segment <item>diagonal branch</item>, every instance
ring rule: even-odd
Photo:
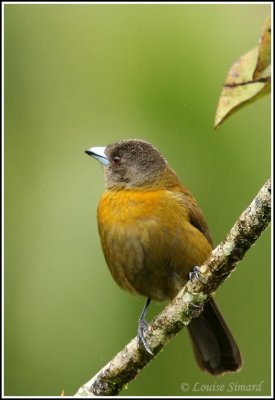
[[[225,239],[213,251],[210,257],[200,268],[200,276],[196,275],[193,280],[188,282],[174,299],[150,324],[146,337],[149,347],[155,355],[164,347],[166,343],[188,324],[192,319],[200,314],[204,304],[208,299],[231,273],[250,247],[254,244],[261,234],[269,224],[271,217],[271,180],[269,179],[262,188],[248,208],[243,212]],[[89,381],[80,388],[75,396],[111,396],[116,395],[154,358],[144,351],[139,351],[137,347],[137,338],[135,338],[120,352]]]

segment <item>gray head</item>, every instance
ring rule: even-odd
[[[106,147],[92,147],[85,152],[100,161],[104,166],[106,185],[107,189],[116,188],[137,188],[142,187],[147,188],[155,185],[156,182],[163,172],[167,167],[167,164],[164,158],[156,148],[151,144],[145,141],[136,139],[129,140],[124,140],[111,144]]]

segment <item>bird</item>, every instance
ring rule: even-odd
[[[153,354],[146,341],[144,335],[148,327],[146,316],[151,300],[164,301],[173,299],[189,279],[190,273],[204,262],[212,252],[213,244],[207,223],[191,192],[186,188],[164,157],[154,145],[142,139],[124,139],[102,147],[92,147],[84,152],[99,161],[103,165],[105,180],[105,190],[100,199],[97,210],[98,229],[102,248],[107,265],[115,282],[123,289],[135,295],[141,295],[147,299],[138,322],[138,345],[140,349],[143,345],[148,353]],[[226,373],[239,371],[242,366],[242,357],[238,346],[212,297],[204,306],[202,313],[191,321],[188,327],[196,361],[202,370],[213,375],[221,375]]]

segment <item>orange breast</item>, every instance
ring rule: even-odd
[[[211,246],[203,234],[189,222],[188,210],[174,193],[165,190],[145,191],[119,190],[121,191],[106,191],[101,198],[98,208],[98,224],[102,247],[108,267],[117,283],[123,288],[131,292],[141,294],[159,300],[173,297],[187,280],[189,271],[196,265],[200,265],[211,252]]]
[[[102,196],[98,208],[98,222],[104,224],[121,224],[130,225],[136,222],[137,219],[141,218],[143,219],[150,218],[156,210],[156,208],[160,203],[163,196],[162,191],[145,191],[120,190],[118,191],[105,191]]]

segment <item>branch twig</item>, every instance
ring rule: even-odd
[[[237,264],[244,256],[246,252],[255,242],[269,224],[271,216],[271,180],[269,179],[262,188],[251,204],[241,215],[223,242],[216,247],[209,258],[200,268],[200,279],[195,278],[187,283],[171,303],[151,322],[146,336],[149,347],[155,355],[162,349],[167,342],[179,332],[182,328],[190,323],[191,319],[199,315],[205,302],[232,272]],[[120,352],[89,381],[80,388],[75,396],[108,396],[117,395],[128,382],[135,378],[141,370],[154,358],[144,351],[139,351],[137,347],[137,338],[135,338]]]

